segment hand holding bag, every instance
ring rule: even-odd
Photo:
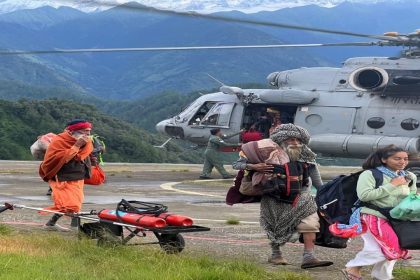
[[[420,195],[416,194],[411,194],[405,198],[395,207],[390,211],[390,216],[395,219],[406,221],[420,221]]]

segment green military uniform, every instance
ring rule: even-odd
[[[229,135],[225,135],[221,137],[215,135],[211,135],[209,139],[207,147],[204,154],[205,155],[205,159],[202,173],[199,178],[208,178],[212,171],[214,166],[218,172],[225,178],[230,178],[231,176],[225,169],[222,164],[222,160],[220,157],[220,153],[219,149],[222,147],[237,147],[239,144],[231,144],[224,142],[224,140],[235,136],[241,133],[240,132],[233,134]]]

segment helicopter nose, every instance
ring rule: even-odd
[[[184,131],[182,127],[174,125],[174,123],[169,120],[165,120],[160,122],[156,125],[156,130],[160,133],[168,135],[168,136],[180,139],[184,139],[185,135],[184,136]]]
[[[159,133],[166,134],[165,128],[166,126],[169,122],[168,120],[164,120],[160,122],[156,125],[156,129]]]

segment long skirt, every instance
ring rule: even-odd
[[[266,232],[271,243],[281,246],[290,240],[294,233],[298,231],[297,226],[306,218],[317,212],[317,207],[313,197],[310,193],[302,193],[297,204],[294,206],[291,204],[280,202],[273,197],[266,195],[263,196],[261,200],[260,213],[260,223],[262,227]],[[317,230],[314,230],[315,233]]]

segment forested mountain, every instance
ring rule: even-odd
[[[144,98],[132,101],[120,101],[100,102],[99,108],[109,114],[121,119],[134,124],[151,132],[155,132],[155,125],[162,120],[170,118],[178,114],[201,95],[209,93],[218,92],[219,88],[216,88],[204,91],[187,93],[167,92],[157,94]],[[232,86],[237,86],[243,88],[268,88],[268,86],[263,84],[236,84]]]
[[[28,160],[32,158],[29,149],[30,145],[36,140],[37,136],[49,132],[59,133],[63,131],[66,122],[74,118],[85,118],[94,124],[94,133],[104,136],[107,147],[107,151],[104,157],[106,161],[129,162],[201,162],[201,155],[188,150],[182,149],[177,144],[169,144],[166,149],[157,149],[152,145],[160,145],[165,139],[149,133],[125,122],[101,113],[94,106],[68,101],[54,99],[39,101],[30,100],[10,101],[0,101],[0,159]]]
[[[33,29],[37,30],[63,22],[74,19],[78,18],[84,15],[81,11],[67,7],[60,7],[56,9],[49,6],[46,6],[41,9],[37,9],[29,10],[28,9],[18,10],[4,14],[0,14],[0,20],[4,22],[14,23]]]
[[[104,100],[98,98],[83,92],[78,91],[74,89],[61,86],[56,86],[52,85],[48,86],[38,86],[12,80],[6,80],[3,76],[0,80],[0,99],[9,100],[18,100],[23,98],[33,100],[40,100],[54,98],[56,99],[71,100],[97,105],[99,106],[105,102]]]
[[[243,82],[264,82],[265,78],[270,72],[281,69],[318,65],[320,61],[298,50],[289,49],[285,50],[230,50],[211,51],[132,53],[53,55],[33,56],[29,57],[55,74],[61,75],[63,83],[76,83],[85,90],[103,98],[124,99],[133,99],[165,91],[189,92],[214,87],[214,82],[206,74],[211,74],[229,84]],[[256,44],[277,44],[282,42],[267,33],[249,27],[206,20],[173,16],[163,16],[116,8],[99,13],[83,14],[79,17],[52,24],[52,19],[58,18],[54,13],[64,13],[49,9],[43,13],[37,11],[37,15],[52,14],[46,17],[47,23],[44,28],[34,29],[32,25],[38,25],[39,17],[33,22],[28,19],[19,24],[8,19],[0,22],[0,27],[5,35],[0,35],[0,47],[12,49],[95,48],[186,46]],[[26,77],[17,75],[11,79],[27,82]]]
[[[189,51],[185,52],[172,51],[145,53],[83,54],[0,57],[0,74],[2,79],[18,81],[39,86],[60,86],[107,99],[136,99],[162,92],[177,92],[184,93],[211,88],[215,84],[206,74],[211,74],[227,84],[248,83],[265,83],[265,78],[270,72],[306,66],[336,65],[346,58],[353,56],[380,55],[396,55],[398,49],[355,48],[285,49]],[[0,15],[0,49],[102,48],[123,47],[149,47],[266,44],[359,41],[364,39],[345,36],[329,35],[222,22],[193,18],[156,14],[118,8],[96,13],[84,13],[71,8],[42,8]],[[418,19],[420,15],[420,1],[393,1],[371,4],[357,3],[344,3],[332,8],[313,6],[298,7],[254,14],[245,14],[238,12],[224,12],[228,16],[254,18],[262,20],[370,34],[380,34],[387,31],[411,32],[418,28]]]
[[[167,139],[153,134],[156,123],[178,113],[199,95],[198,91],[206,92],[217,85],[207,74],[214,76],[226,84],[257,88],[267,86],[265,78],[270,72],[300,67],[337,65],[346,58],[353,56],[397,55],[397,49],[359,48],[347,48],[238,50],[176,52],[84,54],[0,56],[0,98],[8,101],[0,101],[0,159],[30,159],[29,148],[39,134],[51,131],[60,132],[67,120],[77,116],[85,116],[94,122],[99,133],[105,136],[110,149],[106,159],[111,161],[162,162],[201,162],[201,154],[182,150],[176,142],[168,146],[169,151],[154,149],[152,145],[161,143]],[[22,10],[0,16],[0,50],[27,50],[65,48],[159,47],[178,46],[228,45],[364,41],[357,38],[261,27],[200,19],[156,14],[117,8],[95,13],[86,13],[70,8],[59,8],[44,7],[34,10]],[[238,17],[371,34],[380,34],[386,31],[412,32],[419,27],[420,9],[419,1],[382,2],[373,4],[344,3],[333,8],[309,6],[249,14],[234,11],[220,13],[232,17]]]
[[[261,12],[249,15],[249,17],[267,21],[275,21],[298,25],[353,32],[365,34],[372,34],[381,35],[386,32],[395,31],[404,34],[415,32],[420,26],[420,1],[406,0],[399,1],[378,1],[378,3],[360,2],[362,3],[354,3],[347,1],[333,8],[324,8],[312,5],[267,12]],[[315,56],[327,60],[336,65],[351,57],[364,56],[399,56],[402,49],[398,47],[327,47],[323,48],[312,48],[307,50]],[[263,28],[261,29],[277,38],[290,42],[309,43],[362,42],[367,40],[357,37],[326,34],[283,29]]]

